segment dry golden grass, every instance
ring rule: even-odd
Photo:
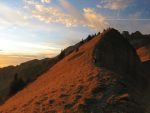
[[[66,57],[51,68],[51,69],[41,76],[35,81],[29,85],[24,89],[8,100],[4,105],[0,106],[0,111],[3,111],[3,113],[53,113],[58,112],[56,113],[61,113],[64,109],[68,109],[73,106],[75,107],[83,102],[83,97],[88,97],[90,93],[89,93],[93,86],[95,85],[89,82],[88,82],[92,77],[97,75],[99,73],[99,69],[93,65],[92,60],[92,55],[95,44],[100,40],[99,36],[98,36],[80,47],[78,52],[75,51]],[[83,53],[81,54],[79,56],[79,53]]]

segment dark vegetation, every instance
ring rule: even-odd
[[[60,60],[64,58],[65,56],[65,51],[63,50],[61,50],[61,52],[58,56],[59,61]]]
[[[83,45],[85,43],[89,41],[95,37],[96,36],[100,34],[100,33],[99,31],[96,35],[96,33],[91,35],[88,35],[88,37],[84,39],[83,39],[79,42],[76,44],[72,46],[70,46],[63,50],[62,49],[60,53],[57,57],[59,62],[60,59],[61,60],[66,56],[73,52],[73,51],[78,52],[79,51],[79,47]]]
[[[9,97],[10,96],[12,96],[13,95],[24,88],[26,84],[22,79],[18,77],[18,74],[15,74],[14,79],[10,85]]]

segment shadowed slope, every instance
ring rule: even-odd
[[[140,60],[137,54],[135,49],[131,46],[127,39],[124,38],[117,30],[113,29],[109,29],[104,35],[97,45],[96,44],[94,55],[97,59],[96,65],[100,67],[104,67],[108,69],[118,73],[122,75],[122,74],[124,75],[125,74],[128,81],[129,81],[133,84],[132,85],[136,86],[141,89],[147,85],[145,82],[145,75],[142,69],[142,65]],[[132,80],[134,81],[131,81]]]
[[[11,96],[10,92],[12,85],[11,87],[11,83],[12,83],[14,79],[16,74],[17,74],[19,79],[25,83],[25,85],[29,84],[29,83],[34,81],[37,77],[45,72],[51,67],[58,61],[56,58],[44,58],[46,59],[38,60],[37,59],[22,63],[22,64],[16,66],[12,66],[1,68],[0,69],[0,103],[2,103]]]

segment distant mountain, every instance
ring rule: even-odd
[[[57,59],[55,58],[48,58],[41,60],[37,60],[37,59],[26,62],[21,64],[17,66],[10,66],[2,68],[0,68],[0,103],[4,102],[4,101],[12,95],[9,94],[10,88],[12,86],[10,86],[13,81],[16,74],[17,74],[19,79],[23,80],[23,81],[26,85],[32,82],[33,81],[40,75],[49,69],[50,67],[56,63]]]
[[[143,35],[141,32],[137,31],[134,33],[129,34],[127,31],[123,31],[122,35],[126,38],[128,39],[132,46],[133,45],[136,49],[144,46],[150,45],[150,34],[148,35]]]
[[[150,108],[149,97],[150,93],[149,68],[149,61],[145,62],[141,62],[140,58],[136,52],[137,44],[134,45],[126,36],[130,36],[126,31],[124,36],[118,31],[112,28],[109,28],[103,32],[91,37],[90,36],[86,39],[73,46],[71,46],[61,52],[56,58],[57,59],[54,65],[48,70],[44,73],[39,76],[38,78],[5,102],[4,104],[0,106],[0,112],[5,113],[66,113],[149,113]],[[29,67],[29,65],[23,65],[31,71],[36,68]],[[9,67],[12,73],[13,67]],[[139,45],[145,46],[145,44],[141,44]],[[39,71],[39,67],[38,69],[35,71]],[[16,81],[20,81],[17,78]],[[29,79],[31,77],[28,75]],[[30,64],[34,64],[33,62]]]
[[[124,37],[128,39],[130,43],[137,51],[138,55],[139,55],[141,60],[143,61],[150,60],[150,35],[143,35],[141,32],[137,31],[135,33],[129,34],[129,32],[125,31],[122,33]]]

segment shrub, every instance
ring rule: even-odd
[[[60,60],[64,58],[65,56],[65,51],[63,50],[61,50],[61,52],[58,57]]]
[[[100,35],[100,32],[98,32],[97,35]]]
[[[14,79],[10,85],[10,90],[9,95],[12,96],[13,95],[25,87],[25,83],[22,79],[18,78],[18,74],[15,74]]]
[[[89,34],[86,40],[88,41],[92,39],[94,37],[90,35]]]
[[[84,40],[83,39],[79,42],[79,46],[83,45],[84,44]]]

